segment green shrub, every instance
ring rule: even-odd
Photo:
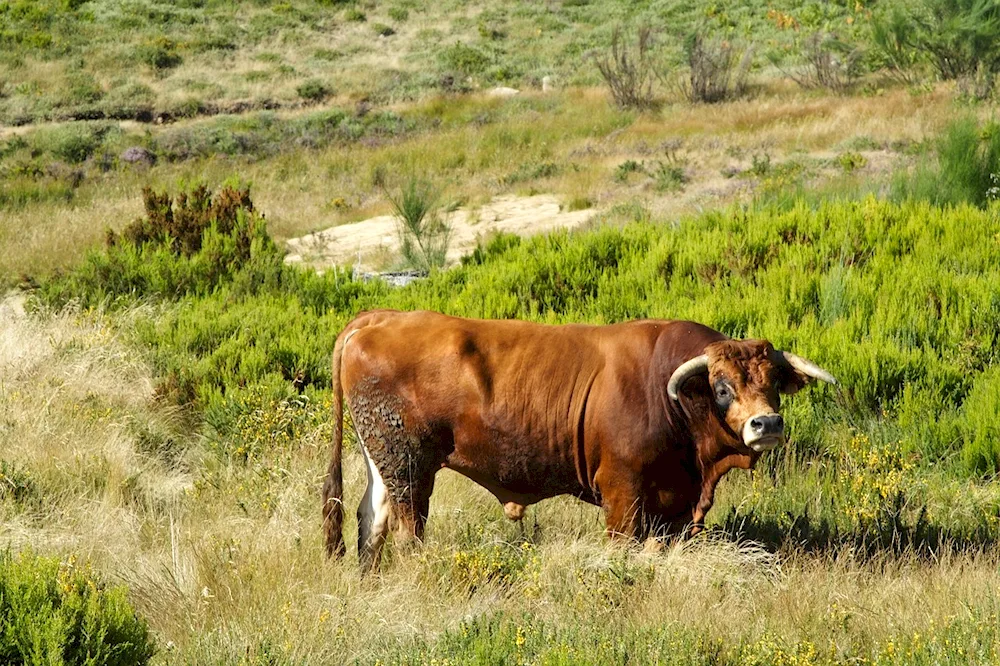
[[[370,308],[431,309],[462,316],[602,323],[645,317],[693,319],[736,337],[762,337],[824,365],[841,381],[842,390],[822,388],[797,395],[786,407],[797,457],[814,459],[845,436],[848,423],[877,439],[873,421],[892,431],[892,441],[880,436],[879,446],[891,444],[916,465],[952,465],[956,472],[979,475],[1000,469],[995,429],[995,368],[1000,359],[1000,222],[993,213],[968,206],[939,208],[920,202],[897,204],[870,198],[860,201],[742,206],[685,220],[677,226],[642,222],[585,233],[560,232],[524,239],[502,234],[477,250],[459,266],[402,289],[352,281],[344,270],[317,274],[282,265],[280,255],[261,235],[249,259],[231,264],[208,259],[235,255],[213,227],[191,258],[151,243],[122,257],[89,261],[64,277],[43,282],[40,293],[93,304],[113,293],[130,300],[152,297],[183,298],[185,303],[148,324],[140,334],[164,383],[161,394],[200,407],[217,440],[241,443],[251,452],[265,443],[233,437],[235,424],[245,422],[246,391],[256,390],[280,404],[302,393],[313,402],[329,395],[329,356],[336,333],[357,311]],[[417,193],[399,207],[423,222],[433,210],[431,195],[415,187]],[[647,219],[649,213],[637,206],[632,217]]]
[[[645,171],[644,166],[645,165],[630,159],[623,162],[616,167],[614,174],[614,180],[622,183],[627,182],[629,176],[634,173],[641,173]]]
[[[872,20],[871,31],[872,59],[875,66],[885,71],[893,78],[910,86],[918,80],[917,68],[926,59],[912,44],[912,25],[903,5],[896,3],[880,6]]]
[[[388,16],[395,21],[401,23],[406,21],[409,17],[409,11],[404,7],[393,7],[388,10]]]
[[[985,80],[983,96],[991,91],[995,77],[1000,71],[1000,5],[993,0],[923,0],[910,4],[892,5],[888,11],[880,14],[874,22],[873,41],[880,56],[895,72],[903,72],[913,63],[922,60],[930,63],[942,79],[966,82],[982,76]]]
[[[991,122],[981,125],[974,117],[970,116],[953,121],[936,141],[936,155],[924,158],[912,171],[900,171],[894,177],[892,191],[895,199],[909,199],[926,200],[936,204],[955,204],[967,202],[977,206],[984,206],[990,201],[998,198],[1000,181],[1000,124]]]
[[[764,153],[762,154],[754,154],[752,157],[752,162],[750,172],[757,177],[764,177],[770,174],[772,168],[771,157],[769,153]]]
[[[165,36],[144,42],[135,48],[135,56],[139,61],[157,71],[167,70],[179,66],[183,60],[177,50],[177,44]]]
[[[89,122],[76,122],[57,127],[42,129],[31,134],[29,140],[35,153],[47,153],[57,159],[73,164],[83,162],[93,155],[101,144],[104,137],[112,128],[109,123]]]
[[[296,92],[301,98],[315,102],[320,102],[328,98],[332,93],[329,87],[319,80],[311,79],[302,83],[296,88]]]
[[[391,36],[395,34],[395,30],[391,26],[381,23],[375,23],[371,24],[373,31],[378,35],[383,37],[387,37]]]
[[[355,7],[351,7],[345,11],[344,16],[345,20],[353,22],[363,22],[367,20],[366,14],[360,9]]]
[[[661,192],[672,192],[681,190],[688,179],[683,166],[679,164],[668,161],[666,162],[657,162],[651,174],[654,181],[655,189]]]
[[[553,162],[544,162],[540,163],[531,163],[521,165],[516,171],[501,178],[501,184],[508,186],[523,182],[531,181],[554,176],[560,173],[562,169],[559,165]]]
[[[136,220],[119,234],[108,230],[106,251],[92,251],[77,270],[46,283],[40,293],[44,301],[56,307],[74,298],[85,306],[132,297],[156,296],[174,298],[190,293],[207,294],[222,283],[237,283],[251,291],[281,278],[281,256],[267,233],[263,217],[255,212],[248,190],[226,185],[215,195],[203,185],[189,193],[183,192],[173,199],[166,193],[159,194],[146,187],[143,192],[146,216]]]
[[[61,563],[56,559],[25,553],[15,556],[8,552],[0,554],[0,662],[7,664],[93,664],[130,666],[148,663],[155,651],[153,639],[146,622],[138,616],[127,600],[125,587],[105,585],[88,567],[77,566],[73,561]]]
[[[428,182],[414,176],[408,179],[397,194],[387,194],[395,216],[403,259],[412,267],[424,271],[442,267],[445,263],[452,229],[441,216],[438,210],[438,201],[440,193]]]
[[[840,154],[837,158],[837,162],[842,169],[847,173],[851,173],[859,169],[864,168],[867,164],[867,160],[861,153],[853,151],[848,151]]]
[[[480,50],[460,42],[444,48],[440,53],[439,58],[445,69],[469,76],[480,74],[490,65],[491,59]]]

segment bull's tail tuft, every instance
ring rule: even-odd
[[[342,557],[346,551],[342,532],[343,526],[343,486],[342,463],[343,425],[343,391],[340,375],[345,330],[338,336],[334,348],[332,363],[333,403],[333,414],[334,424],[333,443],[327,477],[324,483],[322,494],[323,505],[323,524],[325,536],[326,557]]]

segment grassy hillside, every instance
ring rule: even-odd
[[[853,5],[802,0],[686,3],[670,0],[625,3],[603,0],[495,3],[467,0],[426,3],[408,0],[356,2],[337,0],[184,0],[8,0],[0,9],[0,126],[69,119],[167,119],[240,110],[293,107],[315,104],[331,98],[382,104],[422,98],[435,93],[497,85],[539,88],[544,76],[552,76],[563,86],[591,85],[599,79],[586,57],[592,49],[608,45],[613,27],[619,23],[663,25],[671,57],[676,59],[684,36],[697,27],[731,38],[752,39],[781,56],[799,37],[797,31],[830,27],[850,33],[864,30],[871,13],[863,4]]]

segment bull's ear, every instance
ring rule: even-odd
[[[679,392],[684,383],[689,379],[697,375],[708,374],[709,359],[707,354],[702,354],[683,363],[673,372],[668,382],[667,390],[670,398],[676,402],[679,398]]]
[[[775,354],[779,370],[778,387],[781,392],[787,394],[793,394],[810,383],[816,380],[822,381],[836,385],[837,381],[829,372],[809,360],[791,353],[776,350]]]
[[[796,371],[789,366],[779,366],[776,381],[776,386],[779,392],[786,395],[793,395],[810,383],[812,379]]]

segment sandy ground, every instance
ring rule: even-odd
[[[592,209],[564,212],[558,198],[552,195],[539,195],[527,197],[504,195],[495,198],[481,207],[474,209],[459,209],[447,215],[447,220],[453,229],[448,255],[449,264],[455,262],[473,248],[479,240],[497,232],[507,232],[525,235],[545,232],[561,228],[574,228],[590,220],[598,211]],[[351,265],[363,270],[380,270],[386,268],[387,258],[399,256],[399,240],[394,216],[386,215],[338,226],[287,241],[289,252],[285,262],[307,264],[321,270],[337,265]]]

